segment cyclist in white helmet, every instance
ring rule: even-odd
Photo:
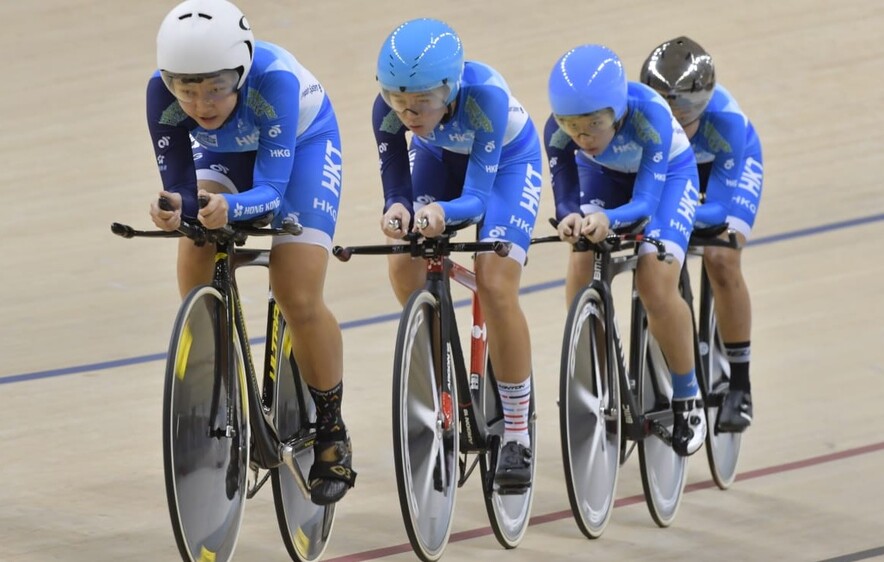
[[[171,202],[173,210],[162,210],[155,199],[149,213],[159,229],[176,230],[183,216],[213,230],[233,221],[247,221],[271,214],[277,226],[288,216],[303,225],[303,235],[275,237],[271,249],[270,281],[273,292],[292,333],[295,359],[317,406],[317,438],[314,463],[309,476],[312,500],[321,506],[339,501],[354,483],[350,440],[341,413],[343,359],[341,330],[323,299],[323,288],[340,197],[341,181],[341,141],[335,114],[321,83],[288,52],[275,44],[255,40],[247,19],[236,6],[225,0],[187,0],[171,10],[162,23],[157,36],[157,69],[147,87],[147,113],[149,129],[164,189],[159,195]],[[199,284],[211,282],[214,250],[182,237],[178,253],[178,283],[182,297]],[[199,209],[198,196],[208,197],[208,204]]]

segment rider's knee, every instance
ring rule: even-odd
[[[322,291],[313,291],[298,287],[289,287],[288,290],[273,292],[277,302],[290,324],[308,326],[324,313],[326,307],[323,298]]]
[[[517,305],[520,275],[520,265],[507,258],[491,257],[491,259],[483,261],[476,271],[477,286],[482,304],[485,309]]]
[[[404,305],[412,293],[421,288],[425,280],[425,264],[423,260],[414,259],[410,256],[406,255],[395,255],[389,257],[388,264],[388,273],[390,282],[396,296],[400,303]]]
[[[680,306],[683,301],[676,284],[667,282],[667,279],[650,279],[640,276],[636,280],[636,288],[643,305],[649,315],[653,316],[664,311],[671,310],[673,306]]]
[[[740,253],[731,249],[707,248],[703,258],[707,273],[712,281],[719,285],[724,284],[741,276]]]

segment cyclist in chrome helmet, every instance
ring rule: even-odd
[[[715,70],[712,58],[700,45],[688,38],[682,36],[662,44],[655,49],[645,61],[641,69],[640,80],[661,94],[671,106],[675,116],[684,127],[696,121],[705,109],[711,98],[716,85]]]
[[[664,97],[689,137],[698,162],[700,190],[705,202],[697,209],[697,226],[710,226],[724,222],[736,232],[741,249],[707,247],[703,259],[713,289],[720,332],[730,364],[730,387],[718,414],[717,431],[742,432],[751,424],[753,412],[749,374],[751,330],[751,299],[741,268],[742,248],[750,236],[759,206],[763,181],[763,165],[761,144],[752,124],[742,112],[731,94],[717,83],[713,60],[703,47],[688,37],[681,36],[661,44],[652,51],[642,67],[640,79]]]
[[[603,45],[581,45],[563,54],[551,69],[547,88],[552,111],[543,134],[551,173],[560,238],[573,243],[582,235],[594,242],[602,240],[611,228],[650,218],[645,233],[663,241],[674,259],[666,262],[657,259],[654,246],[642,244],[635,284],[647,312],[650,330],[660,345],[672,374],[674,411],[673,450],[684,456],[695,453],[706,436],[706,422],[694,369],[691,314],[677,287],[697,203],[697,165],[684,132],[665,103],[653,90],[642,84],[628,81],[620,58]],[[571,252],[566,282],[566,297],[569,304],[592,279],[592,255],[586,252]]]
[[[531,359],[529,329],[519,302],[519,285],[541,194],[542,155],[534,126],[498,71],[477,61],[465,61],[462,40],[450,26],[439,20],[423,18],[408,21],[395,28],[381,45],[375,73],[380,90],[373,107],[373,122],[380,160],[385,199],[381,228],[390,239],[400,239],[411,229],[427,237],[439,236],[448,223],[477,223],[481,240],[499,240],[513,243],[508,258],[485,252],[476,258],[477,284],[489,333],[490,351],[504,407],[514,413],[507,420],[496,476],[497,485],[521,492],[530,487],[532,460],[527,402],[523,398],[531,394]],[[395,294],[402,304],[425,282],[425,264],[406,255],[389,258],[389,273]]]
[[[311,499],[321,505],[337,502],[354,483],[350,441],[341,413],[343,355],[339,325],[323,299],[325,277],[340,197],[341,141],[334,111],[319,81],[289,53],[277,45],[255,40],[246,18],[235,5],[225,0],[186,0],[172,9],[164,19],[157,35],[157,70],[149,81],[147,95],[148,125],[164,190],[160,194],[173,209],[163,210],[156,199],[151,206],[151,218],[160,229],[177,230],[183,217],[213,230],[233,221],[252,221],[270,216],[277,226],[289,216],[302,224],[302,235],[274,237],[269,273],[272,291],[293,335],[293,353],[317,408],[317,437],[314,447],[314,463],[309,474]],[[185,237],[179,244],[178,279],[182,299],[194,287],[212,279],[214,246],[197,246]],[[206,206],[198,206],[198,195],[208,200]]]

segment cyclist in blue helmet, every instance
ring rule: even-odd
[[[505,434],[496,479],[500,486],[525,489],[531,480],[532,447],[528,431],[528,400],[531,390],[531,356],[528,326],[519,302],[520,279],[538,209],[542,175],[542,154],[534,125],[499,73],[483,63],[464,60],[463,46],[457,33],[443,21],[418,18],[399,25],[384,41],[377,60],[377,80],[381,91],[373,105],[373,124],[380,160],[385,202],[381,228],[391,240],[400,240],[409,229],[430,237],[440,235],[448,223],[478,222],[479,239],[512,242],[508,258],[485,252],[476,257],[478,290],[488,328],[490,351],[506,416]],[[400,255],[389,259],[389,275],[396,296],[403,305],[412,293],[424,285],[425,262]]]
[[[648,57],[641,70],[640,81],[654,89],[666,99],[689,138],[698,163],[701,194],[706,197],[696,213],[697,226],[709,226],[726,221],[736,233],[742,249],[750,235],[759,206],[763,181],[763,164],[761,143],[752,124],[739,107],[733,96],[716,81],[713,59],[699,44],[687,37],[677,37],[656,47]],[[703,259],[714,293],[718,325],[730,366],[729,391],[719,411],[716,429],[727,432],[742,432],[751,424],[753,413],[749,375],[751,327],[751,299],[741,268],[741,249],[707,247]]]
[[[274,44],[256,40],[246,18],[234,4],[223,0],[186,0],[168,12],[157,34],[157,68],[147,86],[147,124],[164,190],[159,194],[171,203],[173,210],[162,210],[154,198],[150,213],[156,226],[169,232],[178,228],[183,217],[215,230],[230,222],[257,219],[270,214],[278,226],[286,216],[295,218],[304,227],[301,236],[276,236],[272,243],[269,272],[272,291],[292,333],[294,356],[317,407],[317,439],[314,446],[315,459],[309,477],[313,502],[326,505],[340,500],[355,481],[350,441],[341,413],[343,356],[340,326],[322,298],[332,238],[335,230],[341,185],[341,140],[335,112],[320,82],[287,51]],[[178,283],[182,299],[196,286],[211,282],[215,248],[211,245],[199,246],[182,237],[178,251]],[[203,208],[198,205],[198,194],[209,200]]]
[[[581,234],[597,243],[614,227],[651,216],[644,234],[663,240],[674,259],[666,263],[657,259],[655,246],[642,244],[635,284],[647,312],[649,329],[659,343],[672,374],[674,412],[673,449],[684,457],[697,451],[706,437],[706,421],[694,368],[691,314],[677,287],[698,201],[698,181],[696,162],[687,137],[664,100],[652,89],[640,83],[628,82],[621,60],[612,50],[600,45],[583,45],[566,52],[554,65],[549,78],[549,97],[552,109],[543,134],[553,183],[559,234],[564,241],[575,242]],[[566,284],[568,303],[591,279],[592,257],[589,253],[571,252]]]

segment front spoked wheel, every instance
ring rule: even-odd
[[[569,311],[564,336],[560,375],[559,412],[561,442],[566,484],[572,513],[579,528],[589,538],[598,538],[603,532],[612,514],[619,471],[621,444],[621,427],[619,405],[619,384],[613,364],[609,363],[605,301],[595,286],[583,290],[575,299]]]
[[[275,376],[271,378],[274,388],[271,409],[272,421],[278,432],[281,442],[292,448],[293,462],[290,467],[287,462],[271,470],[274,501],[281,534],[288,552],[293,560],[307,562],[320,559],[326,548],[332,531],[336,505],[318,506],[311,501],[307,478],[314,459],[313,448],[315,433],[311,426],[316,421],[316,410],[306,385],[301,378],[293,355],[291,335],[278,308],[274,308],[274,320],[268,338],[268,345],[273,345],[276,369]]]
[[[528,428],[533,458],[531,466],[531,486],[519,493],[502,493],[499,487],[494,484],[494,478],[502,442],[504,422],[503,412],[491,363],[487,361],[486,375],[482,379],[479,404],[484,408],[484,419],[486,420],[487,450],[479,455],[480,473],[486,509],[493,532],[500,545],[508,549],[517,547],[523,538],[528,528],[535,490],[537,458],[537,442],[535,428],[535,404],[533,386],[529,404]]]
[[[645,498],[650,513],[657,526],[668,527],[675,518],[682,498],[687,475],[687,458],[678,455],[665,439],[652,431],[639,442],[639,462]],[[642,317],[642,325],[639,335],[639,349],[641,354],[639,360],[638,386],[639,410],[648,423],[657,424],[671,439],[674,423],[671,407],[672,391],[671,378],[667,364],[658,344],[648,331],[646,319]]]
[[[180,554],[185,561],[215,560],[219,562],[231,559],[236,545],[245,503],[249,439],[248,412],[244,392],[244,363],[236,332],[228,323],[224,297],[210,285],[194,288],[183,302],[175,323],[167,360],[164,396],[163,431],[165,479],[171,522]]]
[[[737,466],[741,445],[741,433],[727,433],[717,431],[716,422],[720,408],[729,388],[730,374],[730,365],[726,356],[723,343],[719,335],[712,291],[704,269],[701,281],[699,342],[699,355],[704,375],[699,383],[703,386],[707,420],[710,426],[706,438],[706,454],[713,480],[720,489],[727,489],[735,479]]]
[[[401,510],[409,540],[414,551],[421,560],[434,561],[441,557],[450,537],[458,478],[457,470],[459,442],[456,414],[453,407],[457,400],[449,349],[443,349],[438,305],[435,297],[426,290],[413,294],[401,315],[395,350],[393,379],[393,433],[394,463]]]

